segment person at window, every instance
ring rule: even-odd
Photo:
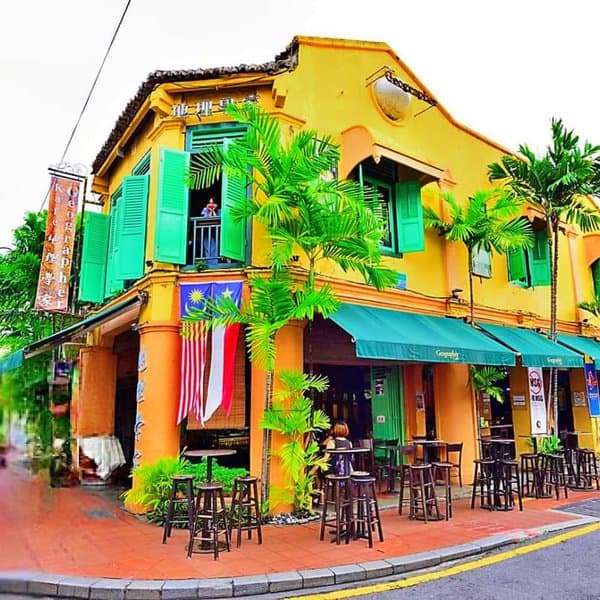
[[[217,264],[218,259],[220,227],[212,224],[207,226],[203,229],[202,238],[203,257],[207,264]],[[213,218],[220,217],[221,212],[219,206],[211,196],[206,205],[201,212],[201,217],[208,218]]]

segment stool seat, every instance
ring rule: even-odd
[[[235,477],[232,492],[232,497],[229,518],[230,538],[234,528],[237,533],[236,544],[238,548],[241,544],[242,536],[242,532],[246,530],[248,539],[252,539],[252,532],[256,531],[258,544],[262,544],[261,503],[259,495],[258,484],[259,479],[255,476]]]
[[[432,466],[429,464],[411,464],[409,467],[409,478],[410,506],[409,519],[423,520],[426,524],[429,520],[440,520],[440,516],[433,478]]]
[[[355,475],[354,472],[351,476],[351,500],[352,504],[351,511],[352,515],[351,530],[352,534],[355,539],[362,538],[368,540],[369,549],[373,547],[373,530],[377,526],[379,541],[383,541],[383,534],[378,503],[376,493],[376,484],[377,480],[375,476],[367,475]]]
[[[171,488],[169,500],[163,526],[163,530],[162,543],[164,544],[171,535],[173,525],[180,525],[185,528],[189,529],[193,520],[194,508],[193,484],[194,478],[192,475],[178,474],[171,477]],[[183,487],[184,497],[179,496],[182,486]],[[185,510],[185,514],[181,514],[178,509]]]
[[[326,474],[324,481],[324,496],[321,517],[320,536],[320,540],[324,541],[325,529],[327,528],[331,529],[334,536],[335,543],[339,546],[342,537],[347,545],[350,539],[352,520],[351,475],[344,475]],[[333,516],[328,516],[328,509],[331,509]]]
[[[188,559],[195,552],[212,552],[215,560],[219,557],[219,538],[222,534],[225,539],[225,548],[230,552],[230,539],[228,518],[223,493],[223,484],[216,482],[207,482],[199,485],[196,499],[193,523],[190,530],[187,552]],[[199,542],[199,548],[194,549],[194,542]]]
[[[449,520],[452,516],[451,472],[451,470],[454,466],[454,463],[443,461],[434,461],[432,465],[434,472],[434,482],[440,484],[443,488],[443,495],[438,498],[444,502],[445,512],[445,521]]]

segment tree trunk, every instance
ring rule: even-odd
[[[474,304],[473,281],[472,258],[472,248],[468,247],[468,257],[469,265],[468,269],[469,283],[469,294],[470,316],[470,325],[474,327]]]
[[[270,429],[263,429],[263,441],[262,456],[261,473],[262,499],[265,506],[268,506],[270,482],[270,473],[271,445],[272,433]],[[273,369],[268,369],[265,375],[265,387],[264,410],[271,407],[273,395]]]
[[[550,250],[552,254],[551,291],[550,339],[556,343],[557,335],[557,296],[558,274],[558,260],[559,256],[558,239],[559,234],[558,227],[558,221],[553,220],[551,236],[549,237],[550,243]],[[554,434],[558,436],[558,368],[552,367],[550,371],[550,397],[553,409],[554,425]]]

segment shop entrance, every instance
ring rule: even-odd
[[[558,426],[557,430],[562,438],[566,437],[566,432],[571,432],[575,430],[571,396],[571,392],[569,374],[568,370],[558,370]]]

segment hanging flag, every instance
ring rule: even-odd
[[[240,324],[234,324],[226,327],[220,326],[214,328],[212,332],[211,359],[206,404],[203,416],[203,422],[208,421],[220,405],[229,417],[232,401],[235,358]],[[213,297],[216,302],[222,297],[228,297],[235,302],[236,306],[240,306],[242,290],[242,281],[213,283]]]
[[[546,434],[548,429],[543,377],[543,372],[541,367],[528,367],[529,394],[530,400],[530,409],[531,431],[532,435],[541,434]]]
[[[181,383],[179,403],[177,414],[177,424],[181,423],[192,410],[198,420],[202,423],[202,401],[207,348],[207,324],[201,321],[193,322],[183,320],[195,309],[202,309],[206,298],[210,296],[212,283],[180,283],[180,310],[182,343],[181,356]]]
[[[69,281],[73,258],[75,227],[79,196],[82,185],[82,180],[62,176],[52,175],[50,188],[44,244],[35,302],[34,310],[53,312],[68,312]]]
[[[586,386],[586,391],[588,402],[588,406],[590,417],[600,417],[600,399],[597,375],[594,360],[586,355],[584,363],[585,380]]]

